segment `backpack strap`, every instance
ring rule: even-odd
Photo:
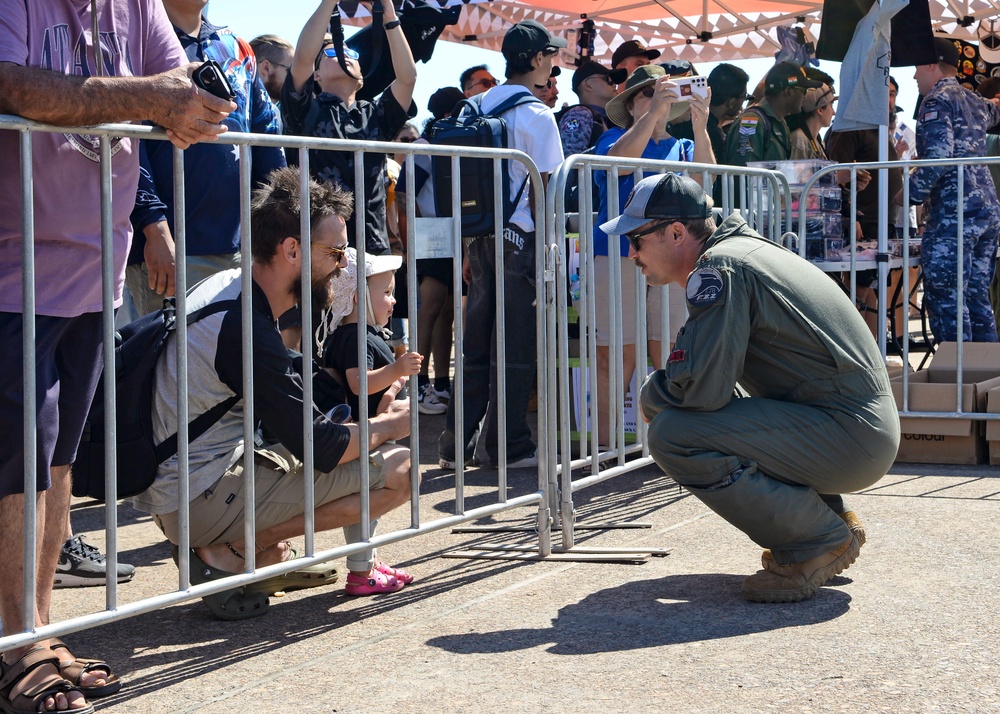
[[[237,395],[233,395],[192,420],[188,425],[189,435],[189,443],[195,441],[220,420],[241,398]],[[211,303],[187,315],[186,324],[190,325],[208,316],[226,311],[239,304],[239,300],[225,300]],[[160,465],[178,453],[178,436],[176,432],[154,448],[158,462]]]
[[[488,113],[489,116],[498,117],[504,113],[519,106],[534,103],[544,104],[530,92],[520,93],[511,97],[504,101]],[[526,174],[516,195],[511,199],[510,208],[512,213],[518,204],[526,188],[528,180],[530,174]],[[478,95],[472,99],[479,99],[479,108],[482,112],[481,101],[482,95]],[[509,218],[505,209],[504,221],[506,222]]]

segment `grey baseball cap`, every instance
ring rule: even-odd
[[[668,173],[644,178],[636,184],[620,216],[601,225],[600,229],[608,235],[618,235],[631,233],[654,220],[672,219],[680,221],[711,217],[713,204],[711,199],[693,179],[672,173]]]

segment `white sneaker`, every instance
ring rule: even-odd
[[[508,462],[507,467],[508,469],[537,467],[539,463],[537,451],[531,453],[516,460]]]
[[[448,406],[438,399],[432,384],[428,383],[420,388],[418,399],[418,408],[419,412],[424,414],[439,415],[447,412]]]
[[[451,393],[449,388],[439,389],[431,383],[433,391],[438,400],[439,401],[447,405],[450,401]]]

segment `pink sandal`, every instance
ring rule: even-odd
[[[403,570],[398,568],[395,568],[381,561],[380,561],[375,564],[374,569],[379,572],[387,576],[394,577],[405,585],[413,582],[414,576]]]
[[[345,594],[352,596],[364,596],[395,592],[401,589],[405,583],[374,568],[367,576],[348,573],[345,588]]]

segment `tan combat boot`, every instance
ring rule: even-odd
[[[743,594],[749,600],[755,602],[796,602],[810,598],[822,585],[854,563],[860,552],[860,541],[857,533],[852,533],[850,538],[833,550],[804,562],[788,565],[782,565],[772,561],[768,568],[746,578],[743,584]]]
[[[847,524],[850,529],[858,538],[859,546],[865,545],[866,541],[866,532],[864,526],[857,515],[854,511],[847,511],[838,515]],[[774,557],[769,549],[764,549],[761,556],[761,562],[763,569],[768,570],[775,562]]]

